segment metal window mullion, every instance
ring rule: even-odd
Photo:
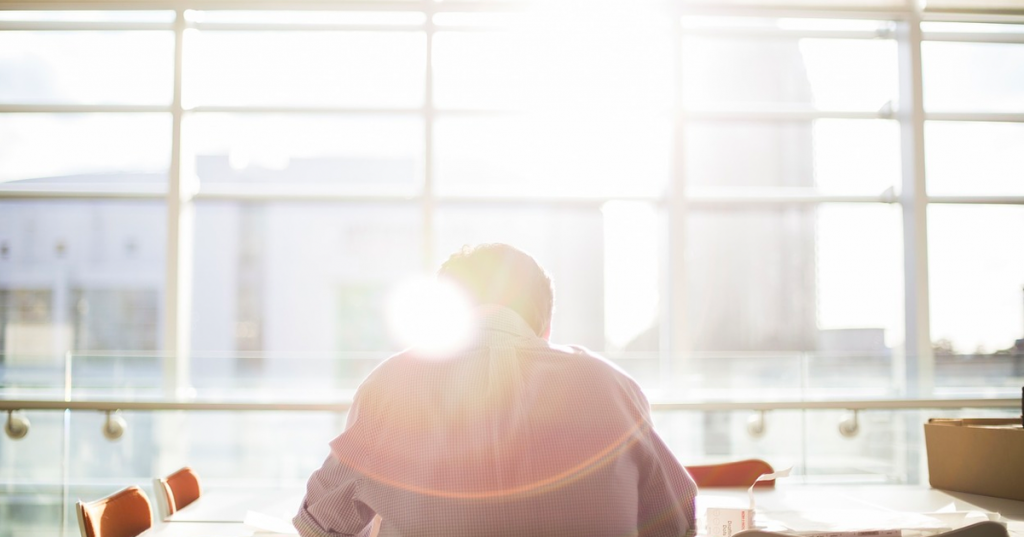
[[[278,32],[372,32],[376,33],[389,32],[402,32],[406,33],[422,31],[423,24],[334,24],[330,23],[318,24],[290,23],[240,23],[218,22],[204,22],[202,23],[192,23],[187,27],[203,31],[234,32],[263,32],[267,31]]]
[[[699,107],[685,110],[684,114],[687,119],[697,121],[740,121],[744,122],[761,121],[811,121],[819,119],[891,119],[892,115],[885,110],[871,111],[817,110],[813,109],[759,108],[734,109],[724,108]]]
[[[966,32],[925,32],[923,38],[925,41],[946,42],[975,43],[1019,44],[1024,44],[1024,33],[982,33],[976,32],[972,33]]]
[[[674,384],[674,379],[681,378],[681,373],[686,367],[686,357],[690,351],[686,314],[686,251],[687,199],[685,173],[685,141],[686,115],[683,86],[684,82],[683,51],[684,42],[681,15],[675,11],[672,22],[673,108],[672,174],[668,192],[667,223],[667,252],[664,296],[668,296],[667,307],[662,307],[662,312],[668,316],[661,330],[662,377]],[[665,375],[665,357],[667,350],[671,374]]]
[[[898,116],[901,129],[902,185],[900,198],[903,214],[905,322],[905,369],[906,396],[927,397],[932,391],[934,383],[934,358],[931,345],[930,328],[928,252],[927,237],[927,197],[925,179],[923,80],[921,47],[923,38],[919,18],[916,14],[899,25],[898,38],[900,75]]]
[[[106,114],[113,113],[127,113],[131,114],[148,113],[168,113],[173,111],[170,107],[163,105],[130,105],[108,104],[38,104],[17,103],[13,104],[0,104],[0,113],[102,113]]]
[[[768,27],[704,27],[690,28],[686,30],[687,35],[707,39],[715,39],[730,40],[740,38],[795,40],[808,38],[813,39],[849,39],[860,40],[891,39],[891,35],[883,29],[877,30],[839,30],[787,29]]]
[[[1024,123],[1024,113],[980,112],[930,112],[925,115],[926,121],[947,121],[970,122],[993,122]]]
[[[56,31],[62,32],[67,31],[167,31],[173,30],[173,24],[158,22],[127,22],[55,21],[0,21],[0,31],[31,31],[35,32]]]
[[[184,9],[177,9],[175,23],[174,82],[172,109],[172,144],[166,201],[167,221],[166,271],[165,278],[163,334],[163,349],[164,353],[163,382],[165,395],[174,398],[189,384],[190,319],[192,255],[192,222],[191,189],[187,188],[182,162],[182,123],[184,112],[182,103],[183,44],[185,27]]]
[[[423,270],[428,273],[432,271],[434,250],[435,197],[434,172],[434,138],[435,107],[433,92],[433,60],[432,56],[433,44],[436,28],[433,20],[434,6],[429,4],[425,9],[427,19],[424,27],[426,35],[425,57],[423,121],[424,125],[424,140],[422,208]]]

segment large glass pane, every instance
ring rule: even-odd
[[[192,326],[193,379],[201,393],[237,396],[243,391],[299,396],[338,397],[338,387],[353,388],[380,359],[403,348],[390,331],[385,314],[385,304],[390,292],[400,283],[418,274],[423,265],[421,211],[416,205],[261,203],[224,203],[202,202],[197,204]]]
[[[1017,44],[943,42],[927,42],[922,43],[924,102],[926,111],[1024,112],[1024,45]]]
[[[426,59],[425,34],[421,32],[223,32],[188,30],[186,34],[184,97],[187,107],[201,105],[274,105],[372,107],[416,107],[423,104]]]
[[[18,180],[33,184],[67,183],[152,185],[159,188],[165,184],[170,157],[171,117],[167,114],[0,114],[0,182]]]
[[[166,216],[163,202],[111,201],[0,201],[0,351],[7,357],[7,365],[24,362],[26,366],[51,364],[69,350],[154,351],[160,347],[160,327],[165,264]]]
[[[688,264],[685,268],[687,326],[693,351],[803,351],[824,355],[887,356],[902,343],[902,311],[901,246],[898,209],[882,205],[827,205],[808,207],[691,212],[688,220],[686,242]]]
[[[665,118],[604,115],[600,117],[526,115],[528,116],[452,117],[438,119],[435,128],[436,174],[437,192],[442,195],[529,196],[545,197],[568,196],[660,195],[667,184],[671,162],[671,122]]]
[[[265,115],[195,114],[187,117],[185,128],[187,144],[191,151],[196,173],[202,183],[234,183],[294,189],[321,187],[354,194],[367,193],[411,193],[420,189],[423,166],[424,129],[420,118],[414,116]]]
[[[62,463],[64,459],[63,440],[64,411],[31,411],[21,413],[30,423],[29,434],[17,441],[9,439],[6,435],[0,436],[0,465],[4,468],[0,483],[0,536],[7,537],[61,535],[62,512],[64,508]],[[15,398],[15,393],[4,391],[3,396]]]
[[[1024,233],[1024,207],[1004,206],[960,206],[930,205],[929,210],[929,267],[932,340],[938,354],[1005,354],[1024,338]],[[993,375],[992,386],[1001,385],[1013,377],[1005,375]]]
[[[832,192],[877,194],[898,184],[900,175],[899,128],[896,122],[885,120],[857,120],[823,119],[810,122],[718,122],[704,121],[690,122],[685,133],[688,184],[695,187],[812,187]]]
[[[925,126],[927,185],[929,194],[938,195],[972,194],[977,195],[1024,195],[1024,169],[1020,164],[1020,156],[1024,143],[1024,124],[1016,123],[946,122],[928,121]]]
[[[810,106],[821,109],[856,110],[878,110],[897,96],[897,67],[896,44],[891,40],[721,38],[689,37],[684,39],[684,96],[689,106],[763,104]]]
[[[173,67],[174,37],[172,32],[142,31],[103,32],[93,31],[6,31],[0,33],[0,103],[123,104],[170,104],[173,88]]]
[[[499,33],[465,32],[438,32],[434,38],[434,98],[439,108],[503,109],[563,109],[567,108],[647,110],[667,111],[671,105],[673,74],[669,33],[664,28],[667,19],[645,16],[642,10],[613,15],[600,8],[590,12],[574,12],[571,17],[559,12],[542,12],[526,22],[516,19],[517,29]]]

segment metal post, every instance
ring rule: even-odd
[[[683,34],[680,12],[673,13],[672,45],[673,49],[673,122],[672,173],[668,190],[667,217],[668,224],[667,241],[667,273],[665,279],[666,292],[662,295],[668,297],[668,305],[661,310],[667,314],[667,319],[662,324],[662,364],[667,351],[671,374],[665,375],[664,366],[662,378],[674,383],[682,377],[682,371],[685,367],[685,357],[689,350],[688,333],[686,323],[686,298],[685,260],[686,248],[687,206],[685,172],[685,135],[686,122],[683,98],[684,75],[683,70]]]
[[[898,117],[901,129],[902,189],[900,198],[903,214],[905,311],[905,369],[906,395],[912,397],[929,397],[934,383],[934,357],[932,352],[930,330],[927,237],[927,197],[925,181],[924,112],[923,99],[920,11],[914,10],[905,20],[898,23],[898,37],[900,78]]]
[[[898,22],[897,31],[899,61],[899,110],[897,114],[901,130],[902,184],[900,200],[903,218],[905,318],[904,371],[903,380],[906,397],[930,397],[934,382],[934,358],[931,345],[930,326],[927,241],[927,200],[925,168],[924,124],[925,118],[923,95],[921,10],[917,7],[912,9],[905,20]],[[897,441],[896,461],[904,461],[907,483],[919,483],[925,474],[923,449],[922,412],[907,412],[902,419],[894,420],[894,432],[897,438],[904,438],[907,442],[901,450]]]
[[[182,165],[182,122],[183,116],[182,87],[183,42],[185,30],[184,9],[177,9],[175,22],[174,85],[172,108],[172,149],[166,201],[167,219],[166,271],[165,280],[163,332],[163,384],[166,397],[177,397],[189,384],[190,323],[192,256],[193,209],[191,199],[194,194],[192,186],[192,175],[183,171],[187,167]]]
[[[425,8],[426,19],[425,26],[426,37],[425,62],[424,124],[424,179],[422,196],[423,248],[423,255],[424,271],[430,274],[434,269],[433,263],[434,249],[434,171],[433,167],[434,157],[433,153],[434,149],[433,137],[435,114],[433,91],[433,81],[432,52],[435,29],[433,18],[434,10],[429,2]]]

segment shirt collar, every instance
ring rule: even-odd
[[[509,308],[493,305],[485,305],[477,308],[476,313],[479,328],[485,342],[490,342],[502,336],[543,341],[520,315]]]

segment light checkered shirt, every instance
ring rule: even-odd
[[[445,359],[420,357],[412,350],[393,356],[376,369],[358,389],[345,432],[331,442],[331,455],[309,479],[307,493],[294,524],[303,537],[368,534],[375,514],[382,518],[379,536],[475,537],[480,536],[693,536],[696,485],[652,429],[648,404],[638,385],[616,366],[580,348],[555,346],[536,336],[523,319],[509,309],[498,308],[480,314],[478,340],[467,350]]]

